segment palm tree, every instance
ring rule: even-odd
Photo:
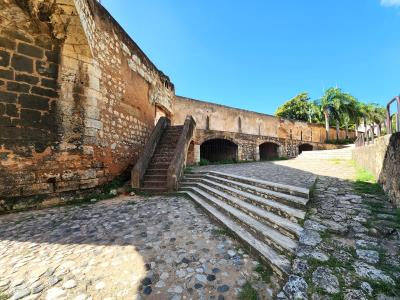
[[[326,140],[329,140],[329,128],[330,130],[329,122],[330,118],[336,119],[337,137],[338,139],[339,112],[343,96],[341,89],[337,88],[328,88],[325,92],[322,98],[320,99],[319,104],[320,108],[324,115],[325,120]]]
[[[381,130],[382,130],[381,126],[385,119],[386,113],[386,109],[381,106],[378,104],[372,103],[367,105],[368,109],[368,118],[370,122],[373,129],[373,131],[375,127],[379,128],[377,133],[379,137],[381,134]]]
[[[356,121],[358,117],[358,109],[357,104],[358,102],[356,98],[349,94],[344,94],[341,113],[341,119],[345,126],[346,138],[347,139],[348,139],[348,135],[349,127],[351,121],[355,121],[356,130],[357,130],[358,122]]]

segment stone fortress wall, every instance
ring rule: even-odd
[[[315,150],[338,148],[335,145],[325,144],[326,136],[325,127],[321,125],[289,120],[273,116],[245,110],[220,105],[213,103],[176,96],[174,99],[174,107],[173,124],[182,124],[186,115],[191,114],[197,123],[196,132],[191,151],[189,152],[188,163],[192,164],[200,161],[200,147],[203,142],[213,139],[222,139],[231,141],[238,146],[236,160],[260,160],[260,144],[269,143],[277,145],[277,155],[283,157],[296,157],[301,151],[301,145],[307,144]],[[329,138],[335,141],[336,137],[336,130],[330,127]],[[345,130],[339,130],[339,139],[345,139],[346,135]],[[355,131],[349,131],[349,137],[355,138]]]
[[[19,202],[36,201],[46,197],[51,204],[52,195],[95,187],[113,179],[134,164],[154,124],[155,111],[159,110],[171,115],[174,87],[168,77],[158,70],[105,9],[94,0],[0,0],[0,205],[3,209],[18,208]]]
[[[175,97],[174,85],[148,58],[138,46],[104,8],[96,0],[0,0],[0,211],[25,207],[35,207],[39,202],[44,205],[67,201],[76,196],[75,192],[91,189],[102,185],[129,170],[135,163],[157,119],[163,115],[170,117],[177,124],[182,124],[186,115],[192,115],[198,123],[197,142],[210,137],[206,131],[206,119],[209,115],[209,128],[241,135],[241,152],[246,159],[257,158],[254,148],[254,136],[258,135],[288,143],[287,149],[295,145],[286,138],[322,142],[323,127],[280,119],[274,117],[192,100]]]

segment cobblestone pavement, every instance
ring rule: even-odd
[[[254,278],[259,278],[259,274],[254,272],[257,262],[242,251],[238,243],[223,235],[207,216],[186,198],[178,197],[125,197],[125,199],[109,200],[96,203],[77,206],[69,206],[0,216],[0,299],[28,299],[140,299],[145,297],[149,299],[234,299],[246,280],[253,280],[264,299],[272,292],[266,284]]]
[[[69,206],[0,216],[0,300],[7,295],[16,299],[235,299],[246,280],[251,280],[262,299],[270,299],[272,291],[280,291],[274,278],[269,285],[261,281],[258,273],[254,271],[257,262],[242,251],[239,244],[223,234],[222,230],[211,222],[207,216],[186,198],[172,196],[144,198],[134,196],[77,206]],[[358,194],[354,189],[355,168],[349,162],[335,161],[306,161],[295,160],[215,166],[206,166],[214,169],[269,180],[273,177],[280,176],[279,182],[308,186],[312,176],[319,175],[316,187],[304,225],[306,229],[293,263],[293,272],[279,294],[280,299],[399,299],[400,265],[399,220],[394,211],[383,195]]]
[[[287,160],[289,161],[261,162],[254,162],[234,164],[216,165],[201,166],[194,168],[194,171],[218,171],[227,173],[236,174],[241,176],[259,179],[274,182],[292,185],[295,186],[309,188],[315,181],[316,175],[304,169],[293,168],[292,164],[296,160]]]
[[[279,295],[281,299],[400,299],[400,216],[381,192],[365,193],[367,189],[373,190],[375,186],[368,184],[354,185],[355,167],[348,161],[328,161],[323,163],[298,160],[284,162],[294,167],[312,172],[319,175],[313,199],[309,206],[309,211],[304,225],[305,230],[300,239],[300,245],[293,263],[293,273]]]

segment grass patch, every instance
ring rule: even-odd
[[[358,193],[361,194],[380,195],[384,195],[384,191],[380,185],[377,181],[373,174],[372,174],[368,171],[359,167],[353,162],[353,165],[356,169],[356,176],[355,180],[356,180],[353,186],[354,190]]]
[[[395,223],[400,225],[400,208],[397,208],[395,212],[395,216],[394,221]]]
[[[344,161],[340,159],[329,159],[330,163],[331,161],[332,163],[337,165],[342,163]]]
[[[399,284],[395,285],[390,284],[383,281],[373,280],[369,279],[365,279],[371,286],[373,288],[373,292],[374,296],[378,296],[377,295],[382,293],[388,296],[400,296],[400,286]]]
[[[212,230],[212,234],[215,235],[225,236],[234,237],[234,235],[227,229],[223,227],[215,229]]]
[[[10,299],[10,296],[5,294],[1,292],[0,293],[0,300],[5,300]]]
[[[254,271],[258,273],[260,276],[263,282],[268,283],[270,283],[272,275],[273,275],[273,271],[271,267],[267,265],[263,264],[259,262],[255,268]]]
[[[345,268],[345,269],[353,271],[354,269],[353,265],[353,261],[351,260],[347,262],[340,260],[336,259],[336,258],[332,256],[326,261],[320,261],[314,258],[310,258],[308,259],[308,263],[312,270],[316,269],[316,268],[321,266],[328,267],[334,270],[337,268]]]
[[[240,300],[258,300],[258,296],[257,292],[253,287],[251,283],[252,282],[247,281],[243,286],[238,296]]]

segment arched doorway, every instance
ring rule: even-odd
[[[200,149],[200,158],[205,159],[211,162],[227,161],[228,160],[237,161],[238,146],[234,143],[228,140],[222,139],[211,139],[201,144]]]
[[[279,145],[271,142],[266,142],[262,144],[259,147],[260,160],[270,160],[276,158],[278,158],[279,155],[278,152]]]
[[[311,151],[313,150],[313,146],[309,144],[302,144],[300,145],[299,146],[299,154],[300,154],[304,151]]]

